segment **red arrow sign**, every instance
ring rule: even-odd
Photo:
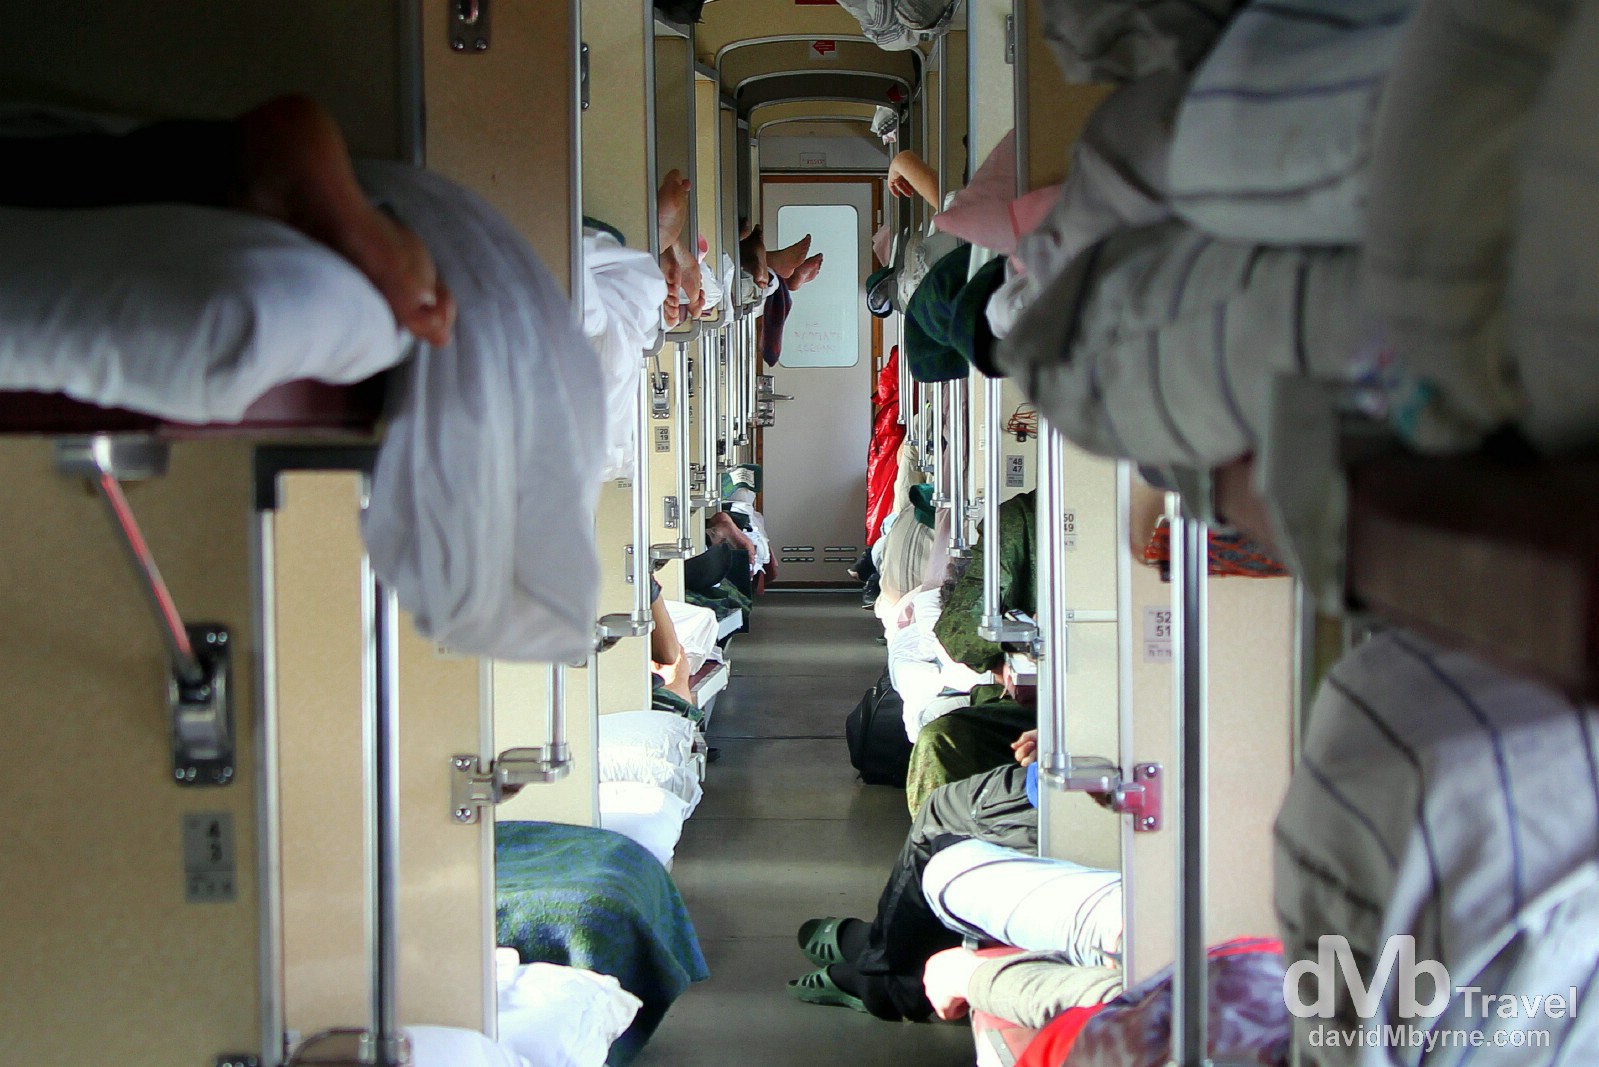
[[[811,49],[819,58],[827,59],[832,57],[833,53],[837,53],[837,44],[835,40],[817,40],[812,42]]]

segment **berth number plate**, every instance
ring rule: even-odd
[[[1145,663],[1171,663],[1173,659],[1172,620],[1172,611],[1170,607],[1147,606],[1144,610],[1143,658]]]
[[[234,901],[236,896],[236,875],[233,820],[232,814],[226,812],[184,813],[182,820],[182,834],[186,900],[190,903],[225,903]]]
[[[672,451],[671,431],[670,427],[655,427],[655,437],[654,450],[658,453],[667,453]]]
[[[1006,463],[1005,484],[1006,488],[1024,488],[1025,482],[1026,456],[1018,454],[1008,454],[1005,458]]]
[[[1078,526],[1076,514],[1074,509],[1069,509],[1064,512],[1062,517],[1064,537],[1063,544],[1066,551],[1075,551],[1077,547]]]

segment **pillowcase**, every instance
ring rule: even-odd
[[[598,751],[600,782],[634,782],[663,788],[679,798],[690,813],[703,795],[699,780],[700,763],[693,751],[698,734],[692,721],[674,713],[651,710],[600,715]]]
[[[238,422],[252,402],[278,384],[308,378],[337,383],[360,381],[398,362],[412,351],[412,338],[399,329],[383,297],[353,266],[320,244],[267,218],[197,206],[159,204],[89,210],[0,209],[0,261],[13,266],[0,290],[0,389],[61,392],[76,399],[191,423]]]
[[[613,782],[601,782],[599,789],[600,824],[602,828],[627,836],[651,852],[669,870],[684,822],[693,808],[680,797],[661,787],[635,782]]]
[[[547,1063],[567,1064],[569,1060],[538,1060],[531,1064],[522,1056],[476,1031],[448,1027],[426,1026],[412,1026],[405,1029],[412,1042],[415,1067],[542,1067]],[[604,1060],[594,1061],[596,1067]]]
[[[540,962],[516,966],[498,982],[500,1044],[516,1053],[528,1067],[603,1067],[612,1043],[631,1023],[642,1003],[639,999],[621,988],[617,978],[577,968]],[[428,1067],[419,1060],[416,1067]]]

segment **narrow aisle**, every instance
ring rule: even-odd
[[[974,1061],[970,1031],[965,1025],[887,1023],[846,1009],[802,1004],[791,997],[784,983],[812,969],[795,944],[795,930],[805,919],[825,914],[870,915],[909,824],[902,791],[860,784],[848,760],[843,735],[844,716],[884,669],[881,630],[855,594],[775,592],[760,600],[751,633],[733,639],[734,674],[713,715],[709,741],[722,753],[707,775],[705,796],[677,848],[673,874],[689,908],[713,976],[680,998],[637,1063],[641,1067],[688,1067],[757,1064],[767,1067],[811,1067],[828,1064],[964,1067]]]

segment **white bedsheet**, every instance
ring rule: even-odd
[[[639,385],[644,350],[653,339],[661,321],[660,310],[666,294],[666,284],[657,262],[648,252],[627,248],[606,231],[584,230],[583,257],[585,272],[583,329],[598,356],[605,383],[607,423],[603,479],[631,477],[633,473]]]
[[[719,636],[717,615],[712,609],[668,599],[664,603],[688,659],[688,668],[691,675],[699,671],[707,660],[722,662],[723,658],[721,650],[716,643]]]
[[[606,419],[600,370],[568,301],[525,240],[481,198],[429,171],[377,162],[359,168],[364,186],[424,238],[459,304],[453,344],[440,350],[423,344],[390,384],[390,419],[363,528],[373,565],[395,588],[423,634],[457,651],[510,660],[565,661],[586,657],[591,650],[600,574],[593,533]]]

